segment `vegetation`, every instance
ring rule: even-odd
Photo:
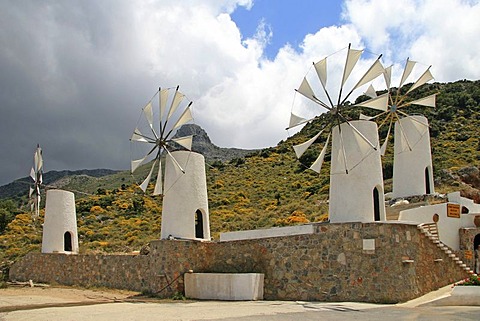
[[[299,162],[293,153],[292,145],[302,142],[316,134],[327,116],[322,115],[286,141],[282,141],[276,146],[227,161],[214,160],[206,167],[211,229],[213,239],[219,239],[219,232],[264,228],[328,220],[329,164],[329,154],[320,175],[306,169],[317,155],[308,151]],[[76,206],[80,247],[81,253],[102,252],[127,252],[138,250],[153,239],[159,238],[161,222],[161,198],[143,194],[134,182],[134,178],[127,172],[120,172],[99,178],[83,177],[72,178],[63,188],[76,191]],[[480,125],[480,81],[459,81],[454,83],[443,84],[437,83],[425,85],[411,99],[438,92],[437,108],[411,107],[407,110],[409,114],[423,114],[429,119],[436,188],[437,192],[448,192],[469,187],[451,177],[463,167],[472,166],[480,167],[480,142],[478,132]],[[0,201],[0,267],[5,273],[12,262],[30,251],[39,251],[41,246],[41,229],[44,211],[37,220],[32,220],[23,197]],[[386,192],[390,189],[393,164],[393,144],[389,145],[390,150],[383,163]],[[358,119],[358,111],[348,115],[353,119]],[[382,138],[386,133],[386,128],[379,133]],[[144,167],[145,173],[150,168]]]

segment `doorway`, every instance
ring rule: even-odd
[[[73,247],[72,244],[72,236],[71,232],[67,231],[64,235],[64,251],[69,252],[71,252]]]
[[[480,248],[479,250],[480,242],[480,234],[477,234],[474,238],[474,246],[473,250],[474,256],[475,261],[474,268],[475,273],[479,274],[480,272]]]
[[[195,238],[203,239],[204,238],[203,219],[203,214],[201,210],[200,209],[196,209],[198,210],[195,213]]]
[[[373,190],[374,216],[374,221],[379,221],[381,220],[380,209],[380,199],[379,192],[377,187],[376,186]]]
[[[430,194],[432,193],[431,189],[430,180],[430,172],[429,167],[426,167],[425,170],[425,182],[426,190],[426,194]]]

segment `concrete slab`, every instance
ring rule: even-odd
[[[205,300],[224,300],[228,301],[245,300],[263,300],[264,274],[254,273],[187,273],[184,275],[185,285],[185,295],[189,298]]]

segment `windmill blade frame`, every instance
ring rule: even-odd
[[[131,145],[131,168],[132,176],[143,165],[150,162],[148,173],[139,185],[141,190],[146,193],[151,181],[155,179],[155,183],[152,195],[163,195],[166,191],[163,185],[163,172],[162,160],[167,154],[171,156],[175,165],[179,167],[181,173],[185,172],[170,153],[175,150],[184,150],[191,151],[193,139],[193,135],[177,136],[178,129],[185,124],[193,121],[193,115],[191,109],[193,103],[179,90],[179,86],[165,89],[160,88],[143,108],[136,126],[130,139]],[[153,103],[158,98],[158,105]]]
[[[338,61],[332,68],[339,65],[343,66],[337,94],[333,95],[329,86],[329,69],[331,65],[329,61],[336,53],[326,57],[318,61],[313,63],[313,69],[315,69],[316,81],[314,76],[308,77],[308,73],[303,79],[299,87],[295,91],[325,110],[325,113],[331,115],[329,122],[319,133],[305,142],[294,146],[295,153],[298,158],[302,157],[306,150],[315,146],[317,141],[320,140],[320,135],[326,127],[330,127],[327,140],[323,145],[319,156],[309,168],[315,171],[320,172],[330,139],[330,135],[332,130],[335,126],[339,126],[340,133],[337,137],[342,141],[341,146],[344,146],[343,137],[339,124],[346,123],[352,128],[352,133],[359,139],[364,141],[372,150],[376,150],[377,146],[371,142],[358,130],[349,121],[342,113],[347,108],[355,107],[357,105],[347,106],[347,99],[357,90],[361,87],[370,83],[377,78],[385,74],[384,68],[380,60],[383,55],[379,55],[362,75],[358,81],[348,86],[351,82],[349,78],[352,74],[364,51],[351,48],[350,43],[347,48],[345,59],[341,65]],[[386,111],[388,103],[388,95],[382,95],[377,97],[373,97],[366,102],[361,106],[379,110]],[[293,111],[293,106],[288,129],[310,122],[316,117],[303,117]],[[342,151],[342,162],[345,166],[344,172],[348,173],[350,169],[348,158],[344,149],[340,147],[340,151]],[[345,96],[343,93],[345,87],[350,87],[348,92]],[[314,81],[319,84],[316,86],[311,86]]]

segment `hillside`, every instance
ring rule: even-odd
[[[91,170],[83,169],[85,170],[68,171],[70,170],[56,171],[51,171],[44,173],[43,177],[43,181],[45,185],[50,185],[57,186],[54,182],[60,181],[66,177],[79,176],[84,176],[94,178],[98,178],[109,175],[119,172],[118,170],[102,169],[97,169]],[[28,187],[31,183],[32,179],[28,176],[16,180],[6,185],[0,186],[0,199],[18,198],[27,195],[28,191]]]
[[[305,168],[313,159],[313,153],[306,153],[300,163],[295,157],[291,146],[314,136],[326,118],[324,114],[306,126],[298,133],[274,147],[233,157],[226,160],[206,157],[209,163],[206,167],[212,236],[217,239],[220,232],[271,227],[324,220],[328,219],[329,154],[320,176]],[[480,164],[480,81],[459,81],[445,84],[437,83],[424,85],[411,99],[438,92],[436,109],[411,107],[407,110],[409,114],[423,114],[429,119],[436,192],[443,193],[459,190],[465,195],[480,202],[480,181],[478,168]],[[121,172],[104,176],[95,181],[68,184],[61,188],[71,187],[76,190],[88,186],[88,192],[96,195],[77,197],[78,226],[81,252],[126,252],[139,249],[151,240],[159,237],[161,220],[161,199],[143,194],[128,178],[128,172]],[[0,205],[0,222],[3,213],[5,217],[15,218],[0,235],[0,264],[6,266],[13,260],[31,250],[39,250],[41,241],[41,218],[33,223],[29,214],[24,214],[4,201]],[[390,191],[393,164],[392,155],[393,144],[383,162],[386,193]],[[358,119],[358,111],[348,114],[353,119]],[[386,129],[380,132],[381,137],[386,134]],[[72,180],[82,180],[81,176]]]

